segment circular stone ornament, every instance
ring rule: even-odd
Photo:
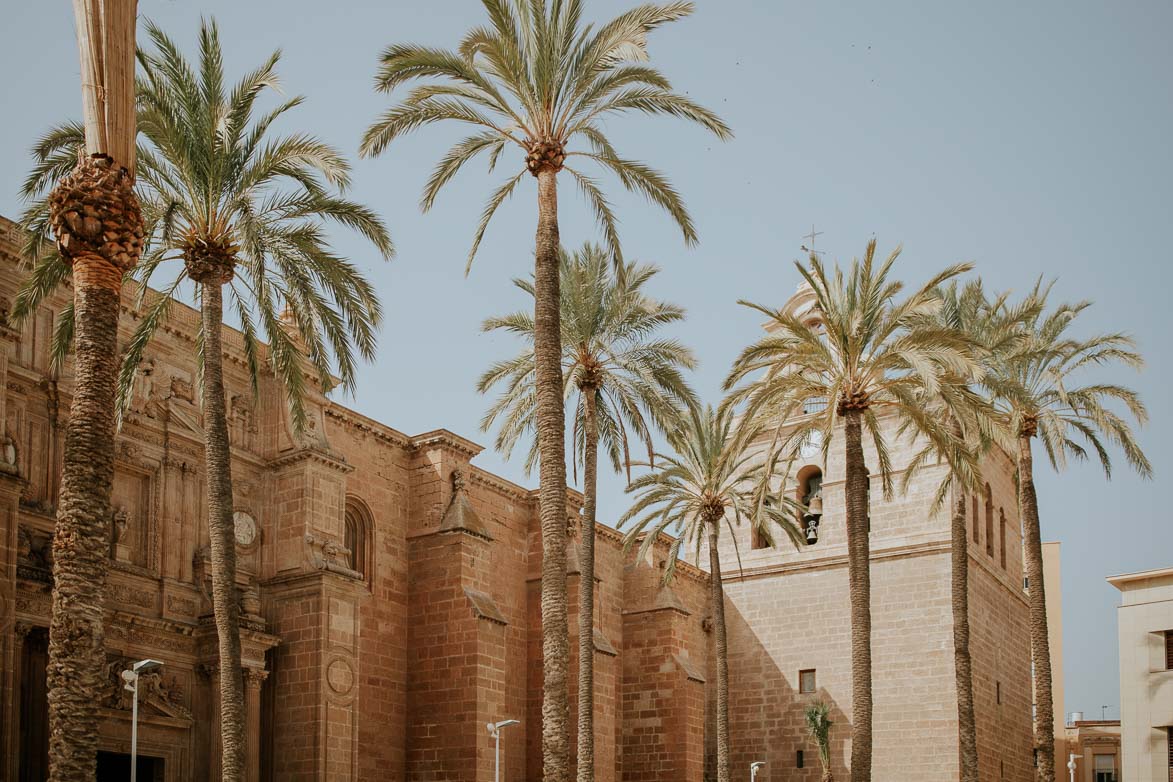
[[[237,545],[246,548],[250,547],[256,543],[258,536],[258,528],[255,519],[248,513],[244,511],[236,511],[233,516],[234,524],[234,534]]]

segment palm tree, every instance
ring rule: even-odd
[[[923,467],[934,466],[944,460],[948,469],[938,488],[934,509],[939,509],[948,499],[951,503],[951,593],[958,720],[960,782],[979,782],[979,766],[976,736],[969,620],[969,559],[966,506],[968,492],[980,492],[982,484],[981,473],[971,468],[996,445],[1012,451],[1005,417],[999,415],[975,387],[989,367],[995,366],[1020,344],[1022,325],[1030,310],[1003,307],[1005,293],[998,299],[998,308],[991,307],[980,278],[961,286],[955,281],[937,291],[942,304],[929,323],[955,331],[972,342],[980,363],[978,376],[948,377],[932,395],[922,395],[922,407],[949,423],[954,442],[974,453],[974,462],[950,459],[930,443],[914,457],[903,475],[902,486],[906,488]]]
[[[781,530],[799,547],[804,539],[795,522],[796,505],[781,490],[771,495],[768,476],[776,472],[777,462],[746,451],[745,444],[753,438],[734,434],[732,409],[725,405],[715,412],[711,406],[693,406],[683,428],[669,437],[675,455],[657,455],[657,463],[649,472],[634,479],[626,490],[636,496],[633,506],[619,519],[618,528],[633,523],[625,539],[628,547],[640,540],[639,557],[643,558],[664,532],[675,533],[665,568],[665,582],[671,580],[681,551],[686,545],[699,560],[703,544],[708,546],[717,674],[717,782],[729,782],[728,687],[728,657],[723,584],[718,545],[722,525],[732,533],[732,525],[746,523],[770,538],[775,530]]]
[[[73,0],[81,73],[84,124],[78,126],[78,144],[50,193],[43,221],[56,240],[60,280],[72,276],[76,334],[73,392],[66,435],[54,541],[54,578],[48,659],[50,779],[57,780],[94,778],[98,735],[98,695],[105,666],[103,616],[111,494],[114,470],[115,355],[123,275],[137,265],[143,240],[141,208],[133,190],[136,166],[133,65],[137,0]],[[31,312],[18,306],[11,315],[17,323]]]
[[[256,97],[277,85],[277,52],[228,91],[224,82],[219,34],[214,21],[201,24],[198,71],[187,62],[172,39],[148,21],[146,29],[155,51],[139,53],[139,128],[146,143],[141,146],[138,190],[147,218],[147,250],[135,274],[142,283],[137,306],[145,311],[126,349],[118,380],[121,399],[127,401],[142,354],[185,280],[194,284],[201,312],[199,343],[214,611],[219,643],[223,780],[241,780],[245,772],[244,710],[236,578],[230,450],[227,425],[221,338],[225,289],[240,327],[255,393],[264,358],[286,394],[295,431],[300,433],[306,421],[303,399],[309,370],[324,389],[332,387],[334,370],[345,387],[354,383],[355,347],[363,358],[372,359],[381,309],[372,287],[353,265],[330,250],[323,223],[328,220],[355,229],[388,258],[394,251],[382,221],[369,210],[341,196],[349,181],[349,166],[337,151],[310,136],[268,137],[269,126],[303,99],[288,99],[260,117],[253,117]],[[47,135],[38,149],[38,164],[25,186],[34,196],[80,141],[76,126],[66,124]],[[33,308],[60,273],[61,259],[45,252],[21,294],[22,307]],[[164,267],[173,269],[163,294],[144,307],[147,285]],[[68,312],[58,327],[57,349],[68,347],[73,319]],[[24,221],[35,230],[43,221],[44,205],[33,204]]]
[[[376,78],[377,89],[389,93],[413,79],[424,81],[378,119],[365,133],[360,153],[375,157],[399,136],[423,126],[449,120],[477,127],[479,131],[454,145],[436,167],[424,190],[420,206],[427,212],[441,190],[467,162],[486,152],[491,172],[506,147],[521,149],[525,164],[491,194],[478,224],[468,259],[470,265],[491,218],[528,172],[537,180],[538,219],[534,261],[537,432],[540,451],[540,507],[542,534],[543,778],[548,782],[567,782],[569,763],[567,684],[569,649],[566,597],[566,479],[559,312],[559,238],[557,177],[568,171],[592,207],[616,264],[622,261],[614,213],[595,177],[568,164],[575,156],[615,174],[623,186],[665,209],[678,224],[688,245],[697,241],[693,223],[680,197],[665,176],[642,163],[621,157],[604,132],[603,119],[626,112],[673,116],[695,122],[726,139],[732,132],[716,115],[674,91],[660,71],[648,65],[647,35],[654,29],[688,15],[694,7],[688,1],[641,5],[598,27],[582,24],[582,0],[481,0],[491,23],[469,30],[456,52],[416,45],[393,45],[384,51]]]
[[[646,297],[642,288],[659,272],[655,266],[626,263],[622,274],[613,273],[611,259],[601,247],[588,243],[572,255],[562,249],[560,257],[560,309],[562,364],[567,394],[576,396],[573,441],[577,457],[575,464],[582,463],[584,500],[580,560],[578,714],[578,779],[583,782],[594,779],[593,681],[594,659],[594,553],[597,495],[597,461],[600,444],[605,448],[615,470],[626,469],[630,478],[630,438],[638,439],[652,455],[652,432],[668,433],[678,427],[683,408],[695,405],[695,397],[680,370],[696,367],[691,351],[676,341],[655,336],[658,329],[685,317],[681,308]],[[532,316],[520,312],[486,321],[485,331],[504,330],[521,336],[530,346],[514,358],[496,363],[482,376],[477,389],[484,394],[499,383],[505,389],[486,415],[481,425],[487,432],[499,419],[502,423],[495,445],[507,458],[520,439],[534,431],[536,415],[534,375],[534,325]],[[537,442],[532,442],[525,469],[531,470],[540,457]],[[535,288],[529,280],[514,280],[517,286],[533,297]]]
[[[1025,538],[1026,571],[1029,585],[1030,623],[1036,706],[1035,731],[1039,780],[1051,782],[1055,779],[1053,695],[1038,504],[1034,483],[1033,440],[1038,437],[1054,470],[1064,470],[1069,458],[1084,460],[1092,450],[1109,480],[1113,464],[1106,446],[1117,446],[1128,462],[1143,478],[1150,478],[1153,470],[1125,417],[1111,408],[1121,406],[1140,426],[1147,422],[1147,411],[1136,392],[1122,385],[1100,383],[1080,384],[1080,373],[1090,368],[1122,364],[1139,370],[1144,364],[1131,337],[1120,333],[1101,334],[1082,340],[1068,335],[1068,328],[1091,303],[1061,304],[1048,313],[1045,307],[1050,288],[1036,285],[1023,305],[1033,312],[1025,321],[1026,337],[1020,346],[987,373],[985,385],[997,407],[1008,417],[1010,429],[1016,440],[1019,504]],[[992,308],[997,314],[1006,306],[995,303]]]
[[[830,708],[828,704],[822,701],[808,704],[804,711],[805,721],[809,735],[816,743],[823,772],[821,778],[822,782],[833,782],[833,776],[830,757],[830,730],[834,723],[829,718]]]
[[[902,284],[888,278],[899,247],[878,268],[874,263],[876,242],[870,241],[862,261],[855,260],[846,274],[837,266],[829,276],[817,257],[812,256],[808,267],[795,264],[815,295],[814,323],[806,316],[741,302],[767,316],[774,331],[747,348],[736,358],[725,388],[747,381],[731,393],[727,405],[743,404],[746,424],[773,432],[766,454],[770,461],[780,452],[790,455],[817,430],[821,435],[825,455],[842,420],[846,458],[845,491],[852,644],[852,782],[865,782],[871,778],[872,737],[869,476],[862,449],[865,430],[872,443],[885,497],[892,495],[892,470],[884,422],[905,423],[957,463],[969,458],[941,419],[927,415],[919,401],[926,391],[932,396],[948,377],[967,377],[977,369],[969,343],[961,334],[926,321],[941,305],[934,289],[970,268],[966,265],[950,266],[899,302]],[[824,413],[796,424],[792,421],[811,397],[832,400]]]

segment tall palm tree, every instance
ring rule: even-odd
[[[1026,571],[1029,585],[1030,626],[1036,702],[1035,741],[1038,758],[1038,778],[1043,782],[1053,782],[1055,777],[1053,696],[1038,504],[1034,482],[1033,441],[1037,436],[1053,469],[1064,470],[1070,457],[1082,461],[1092,451],[1110,480],[1113,465],[1106,446],[1119,447],[1128,463],[1144,478],[1151,478],[1152,466],[1139,446],[1126,416],[1112,408],[1120,408],[1142,426],[1148,419],[1147,411],[1136,392],[1124,386],[1105,383],[1082,384],[1080,375],[1088,369],[1122,364],[1139,370],[1144,364],[1131,337],[1118,332],[1081,339],[1069,335],[1068,328],[1091,303],[1062,304],[1047,312],[1048,287],[1036,285],[1026,298],[1033,315],[1026,320],[1026,340],[986,375],[985,385],[997,407],[1008,417],[1010,429],[1016,440],[1019,504],[1025,538]],[[996,313],[1006,306],[993,304]]]
[[[659,338],[656,331],[685,317],[682,308],[649,298],[642,289],[659,272],[655,266],[626,263],[622,274],[616,274],[609,255],[599,246],[588,243],[572,255],[562,250],[560,258],[560,310],[562,366],[567,396],[575,396],[574,443],[577,463],[583,464],[583,504],[578,627],[578,728],[577,777],[580,782],[594,780],[593,676],[594,664],[594,554],[597,496],[597,463],[600,444],[605,449],[615,470],[626,469],[630,479],[630,439],[639,440],[651,456],[653,430],[665,434],[678,428],[684,408],[695,405],[695,397],[680,370],[696,367],[692,352],[675,340]],[[516,444],[535,429],[536,397],[534,378],[534,324],[532,316],[519,312],[485,322],[485,330],[503,330],[519,335],[530,345],[514,358],[494,364],[481,378],[478,389],[483,394],[500,384],[505,389],[481,422],[486,431],[501,420],[495,447],[508,458]],[[540,457],[537,443],[533,440],[525,466],[528,472]],[[535,288],[530,280],[514,280],[517,286],[533,297]]]
[[[976,737],[969,616],[969,542],[967,532],[967,494],[981,491],[981,472],[972,468],[997,445],[1009,452],[1013,443],[1004,416],[999,415],[977,387],[988,368],[996,365],[1021,344],[1022,324],[1031,310],[1004,307],[1005,294],[998,298],[998,308],[991,307],[980,278],[960,286],[956,280],[938,290],[941,305],[929,323],[955,331],[972,342],[979,363],[977,375],[949,377],[931,394],[921,394],[921,405],[927,410],[949,423],[953,443],[974,453],[974,461],[951,460],[931,443],[916,454],[905,471],[901,486],[906,488],[923,467],[946,463],[946,474],[938,487],[934,511],[950,501],[951,569],[951,593],[958,720],[960,782],[979,782],[979,764]]]
[[[865,432],[872,442],[885,497],[892,494],[892,469],[885,423],[905,423],[955,461],[971,460],[939,418],[927,415],[919,400],[925,391],[933,395],[948,377],[969,376],[978,368],[966,337],[926,321],[941,305],[934,289],[970,268],[966,265],[950,266],[899,302],[903,284],[888,278],[899,247],[879,267],[875,263],[876,242],[870,241],[862,261],[854,260],[846,274],[837,265],[831,275],[814,255],[808,265],[795,264],[815,295],[817,323],[812,324],[807,316],[741,302],[767,316],[773,331],[740,353],[726,381],[726,388],[734,388],[726,404],[743,404],[746,423],[772,432],[766,456],[772,460],[779,451],[789,456],[817,430],[821,435],[825,455],[842,422],[846,458],[845,471],[846,515],[852,645],[852,782],[871,780],[872,735],[869,478],[863,450]],[[808,399],[821,397],[832,401],[823,413],[796,425],[792,422]]]
[[[676,454],[657,455],[657,463],[649,472],[634,479],[626,490],[636,496],[632,507],[618,520],[618,528],[633,524],[625,539],[628,547],[640,540],[639,555],[642,559],[665,531],[676,535],[670,547],[665,570],[665,582],[674,576],[675,564],[685,546],[699,559],[703,545],[708,547],[717,673],[717,782],[730,782],[728,719],[728,656],[723,584],[719,553],[719,538],[723,526],[732,533],[733,525],[748,524],[769,538],[781,530],[797,547],[803,544],[802,534],[795,522],[797,505],[780,490],[770,493],[768,476],[776,472],[777,460],[760,460],[760,455],[746,451],[745,444],[753,438],[734,434],[732,409],[693,406],[683,428],[668,438]]]
[[[57,177],[44,211],[45,233],[27,244],[29,250],[48,243],[48,230],[57,241],[53,253],[60,258],[58,280],[72,276],[76,334],[73,392],[66,435],[54,541],[54,583],[47,667],[50,723],[49,762],[52,781],[91,778],[95,775],[98,728],[97,703],[105,664],[103,616],[111,494],[114,468],[114,422],[117,333],[123,275],[137,265],[143,242],[141,207],[134,194],[135,148],[134,68],[136,0],[73,0],[81,73],[83,124],[78,126],[79,143]],[[15,323],[31,314],[18,303],[11,316]]]
[[[821,700],[807,705],[804,711],[805,724],[809,735],[816,743],[822,768],[821,782],[833,782],[830,754],[830,730],[834,723],[829,718],[830,706]]]
[[[267,132],[274,121],[303,101],[297,96],[256,118],[254,104],[263,91],[277,86],[277,52],[228,91],[225,85],[218,28],[213,21],[201,24],[198,70],[189,65],[172,39],[148,21],[146,29],[154,50],[139,52],[138,121],[142,137],[138,191],[146,215],[147,249],[136,275],[142,284],[137,306],[145,311],[127,346],[118,382],[121,399],[127,401],[142,354],[185,281],[193,282],[201,313],[199,355],[207,481],[213,605],[219,644],[223,780],[241,780],[245,772],[244,708],[236,576],[230,448],[227,425],[221,337],[225,290],[240,326],[254,393],[265,358],[285,393],[296,432],[305,426],[306,373],[328,390],[335,370],[344,386],[353,384],[356,356],[372,359],[381,309],[372,287],[351,263],[332,252],[323,225],[328,220],[356,230],[388,258],[394,252],[385,228],[375,213],[341,196],[349,181],[349,165],[336,150],[305,134],[274,138]],[[80,141],[76,126],[66,124],[47,135],[37,150],[39,162],[25,186],[33,196]],[[33,308],[61,272],[61,259],[45,252],[21,294],[22,306]],[[169,271],[163,294],[146,306],[147,283]],[[75,318],[66,313],[58,328],[57,350],[66,349]],[[43,221],[44,207],[34,203],[24,221],[35,230]]]
[[[641,5],[598,27],[582,24],[582,0],[481,0],[491,23],[469,30],[456,51],[413,45],[392,45],[384,51],[376,78],[377,89],[389,93],[409,81],[424,80],[366,130],[360,153],[377,156],[401,134],[444,120],[475,126],[479,131],[454,145],[436,167],[424,190],[420,206],[427,212],[440,191],[467,162],[486,152],[491,172],[506,147],[522,151],[525,163],[490,195],[478,224],[467,262],[471,264],[492,216],[529,172],[536,180],[538,216],[534,261],[537,430],[540,451],[540,507],[542,534],[543,740],[543,778],[548,782],[568,782],[568,676],[569,650],[566,596],[566,525],[564,417],[560,361],[558,174],[569,172],[592,207],[616,263],[622,260],[613,210],[595,178],[569,164],[575,157],[614,173],[625,188],[642,194],[676,220],[688,245],[697,241],[692,221],[680,197],[666,177],[643,163],[621,157],[605,133],[604,119],[630,111],[688,119],[726,139],[732,132],[715,114],[674,91],[662,73],[648,65],[647,35],[658,27],[688,15],[694,7],[686,2]]]

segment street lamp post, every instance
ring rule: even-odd
[[[1075,774],[1077,766],[1076,763],[1076,754],[1070,754],[1068,763],[1067,768],[1069,771],[1070,778],[1070,782],[1075,782]]]
[[[752,763],[750,768],[751,774],[750,781],[755,782],[758,770],[766,765],[766,762],[762,761],[757,761]]]
[[[512,719],[508,719],[500,722],[487,724],[487,728],[490,735],[495,741],[495,782],[501,782],[500,769],[500,744],[501,730],[506,727],[513,725],[520,724],[518,720]]]
[[[144,674],[149,673],[161,667],[164,663],[151,659],[144,659],[132,664],[131,668],[123,671],[121,677],[125,682],[124,689],[132,693],[132,726],[131,749],[131,771],[130,778],[131,782],[137,782],[137,730],[138,708],[138,684],[140,677]]]

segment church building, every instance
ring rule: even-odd
[[[541,780],[540,530],[536,493],[475,466],[481,446],[445,429],[410,436],[340,405],[319,389],[309,395],[307,432],[296,438],[272,377],[252,395],[239,333],[224,329],[250,782],[277,780],[487,782],[494,778],[494,743],[487,724],[518,719],[502,731],[502,780]],[[144,359],[117,445],[107,586],[105,687],[100,696],[100,779],[127,778],[132,706],[119,674],[134,661],[153,657],[164,664],[140,681],[138,778],[155,782],[195,782],[218,777],[218,666],[212,618],[201,420],[194,355],[199,313],[177,304]],[[739,552],[722,550],[727,586],[731,683],[731,744],[735,778],[747,777],[751,761],[767,761],[757,780],[819,780],[818,753],[803,729],[803,707],[816,697],[831,704],[834,774],[844,780],[850,740],[850,649],[840,450],[822,464],[812,456],[793,489],[808,508],[820,504],[814,543],[802,549],[765,547],[744,530]],[[600,527],[595,579],[583,585],[577,566],[577,493],[570,491],[569,608],[574,651],[578,589],[595,589],[596,777],[600,782],[714,779],[715,670],[707,572],[687,564],[663,585],[667,540],[642,561],[624,552],[620,534]],[[73,380],[71,366],[54,367],[49,359],[54,319],[70,299],[63,290],[20,328],[0,327],[0,779],[39,782],[47,775],[46,666],[55,506]],[[957,779],[957,716],[953,678],[948,517],[929,508],[938,474],[929,470],[903,496],[871,498],[876,781]],[[982,780],[1031,779],[1030,662],[1019,528],[1010,464],[992,459],[985,494],[973,497],[970,602]],[[15,224],[0,218],[0,325],[22,280]],[[130,291],[124,297],[122,340],[138,318]],[[573,736],[575,664],[570,671]]]

